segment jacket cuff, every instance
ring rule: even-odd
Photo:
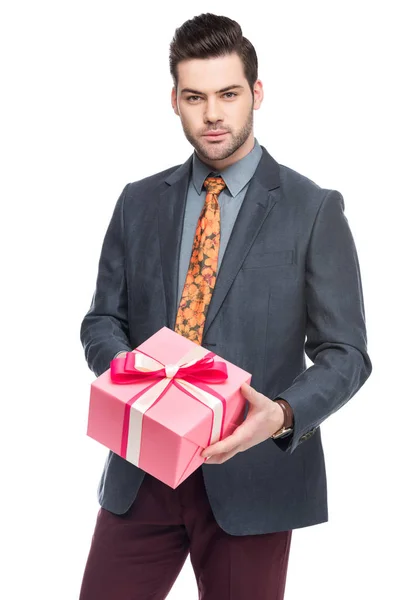
[[[285,401],[289,405],[293,415],[293,431],[290,435],[272,440],[282,451],[286,452],[293,453],[297,446],[310,438],[316,431],[317,427],[309,427],[304,430],[304,422],[302,430],[300,426],[301,420],[300,415],[296,415],[296,403],[293,397],[293,403],[290,402],[290,390],[288,390],[282,395],[280,395],[273,399],[274,400],[280,399]]]

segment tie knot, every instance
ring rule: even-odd
[[[207,192],[208,193],[219,194],[226,186],[226,184],[222,177],[207,177],[204,182],[204,187],[206,188]]]

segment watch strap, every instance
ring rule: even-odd
[[[293,432],[293,411],[289,403],[285,400],[281,398],[278,398],[273,401],[279,404],[282,408],[284,415],[284,423],[282,427],[276,432],[271,436],[273,440],[274,439],[285,437]]]
[[[293,426],[293,411],[289,403],[285,400],[281,398],[279,398],[274,401],[282,407],[284,414],[284,421],[283,426],[285,429],[294,427]]]

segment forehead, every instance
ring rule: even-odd
[[[242,61],[238,55],[235,53],[220,57],[201,59],[187,59],[177,64],[178,78],[178,91],[187,88],[195,89],[204,92],[205,94],[214,92],[232,84],[239,84],[244,85],[246,81]]]

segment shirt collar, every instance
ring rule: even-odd
[[[232,197],[235,197],[248,183],[254,174],[262,155],[262,149],[256,138],[255,143],[252,150],[244,157],[231,165],[220,171],[215,171],[208,165],[201,161],[196,152],[193,153],[192,170],[192,178],[194,186],[199,196],[203,189],[203,185],[206,178],[210,175],[214,176],[221,175],[223,178]]]

